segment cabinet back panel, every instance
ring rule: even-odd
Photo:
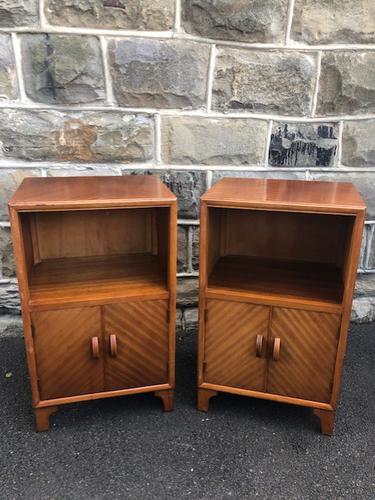
[[[115,255],[137,253],[152,253],[157,247],[157,233],[152,228],[156,223],[156,218],[153,213],[153,209],[127,209],[123,210],[101,210],[69,212],[51,212],[30,214],[33,239],[34,262],[55,258],[84,257],[103,255]]]
[[[220,255],[237,255],[269,259],[294,260],[335,264],[341,267],[346,254],[346,249],[352,227],[352,217],[343,216],[262,211],[238,210],[233,209],[221,212],[222,223],[221,228],[222,234]]]

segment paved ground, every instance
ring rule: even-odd
[[[375,325],[352,327],[346,364],[341,404],[339,409],[335,437],[329,438],[319,435],[317,422],[308,409],[225,395],[212,399],[209,414],[202,414],[195,409],[194,383],[195,379],[195,339],[191,336],[179,340],[177,362],[178,370],[176,411],[163,414],[160,401],[149,394],[81,404],[63,408],[53,417],[51,432],[38,434],[34,432],[26,375],[22,340],[18,338],[0,339],[0,451],[0,499],[8,499],[157,499],[243,499],[257,497],[268,499],[375,499]],[[12,372],[12,377],[5,378],[7,372]]]

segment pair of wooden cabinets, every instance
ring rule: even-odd
[[[152,391],[162,399],[166,411],[173,409],[174,375],[176,279],[176,233],[177,219],[176,198],[157,178],[149,176],[25,179],[11,200],[9,206],[23,316],[25,340],[37,429],[48,430],[50,416],[61,404]],[[293,181],[226,179],[218,183],[202,197],[201,220],[198,374],[198,408],[207,412],[209,399],[220,391],[313,407],[320,418],[323,433],[332,434],[365,211],[362,199],[350,184]]]
[[[162,400],[165,410],[173,410],[176,282],[176,231],[177,221],[176,198],[159,179],[149,176],[25,179],[9,203],[24,326],[24,333],[37,430],[48,430],[49,417],[60,405],[80,401],[145,392],[152,392]]]

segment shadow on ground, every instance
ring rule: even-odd
[[[177,357],[177,391],[176,410],[171,413],[163,413],[160,400],[150,395],[140,395],[65,406],[51,418],[51,432],[38,434],[34,431],[22,338],[5,338],[0,340],[0,446],[0,499],[113,499],[243,499],[257,497],[271,499],[312,499],[323,498],[374,499],[375,492],[375,325],[353,326],[350,337],[344,375],[342,394],[334,437],[330,438],[320,435],[317,421],[309,409],[229,395],[221,395],[211,400],[210,411],[206,414],[198,412],[195,407],[195,336],[179,338]]]

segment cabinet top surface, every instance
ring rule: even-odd
[[[176,198],[157,176],[150,176],[138,175],[136,176],[99,176],[48,178],[25,178],[11,199],[9,205],[17,209],[53,209],[76,208],[117,207],[156,205],[162,205],[174,203]]]
[[[204,194],[202,199],[210,205],[221,206],[236,206],[241,207],[292,210],[328,212],[357,212],[365,210],[366,206],[362,198],[354,186],[350,183],[269,179],[223,178]]]

